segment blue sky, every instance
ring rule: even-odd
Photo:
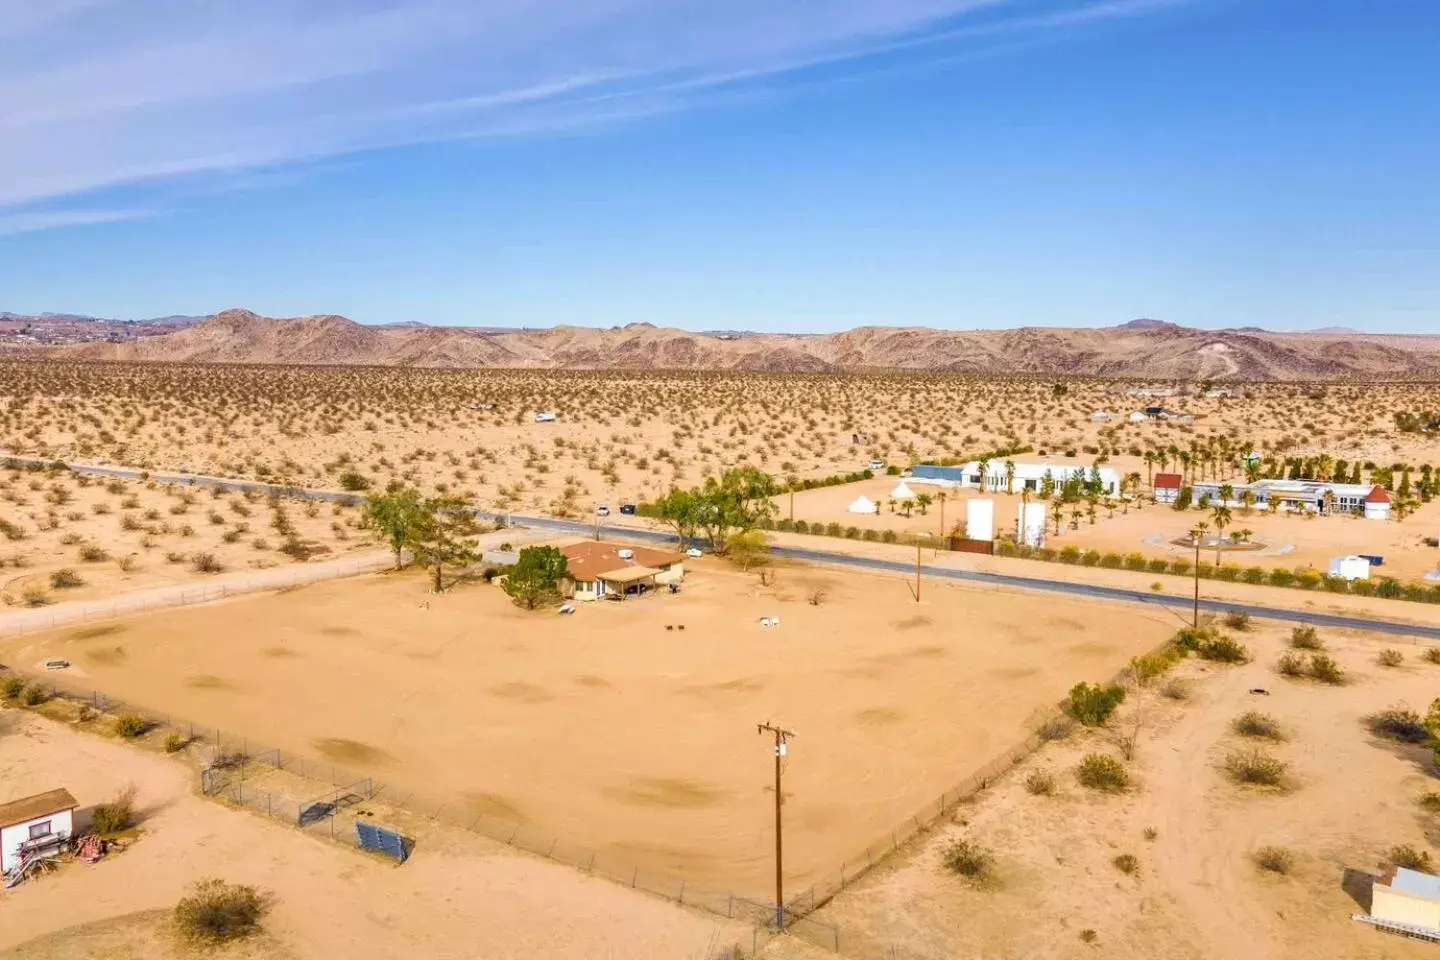
[[[1144,315],[1192,325],[1440,332],[1440,9],[1432,0],[727,0],[149,0],[0,0],[0,309],[138,317],[245,306],[275,316],[334,311],[364,322],[606,326],[641,321],[696,329],[831,330],[872,323],[963,328],[1114,324]]]

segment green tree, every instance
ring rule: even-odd
[[[369,528],[394,551],[397,571],[403,567],[403,551],[408,547],[413,547],[415,538],[426,520],[426,509],[418,491],[406,488],[381,494],[372,494],[366,498],[364,509],[365,522]]]
[[[1223,541],[1223,530],[1232,523],[1232,516],[1230,508],[1223,503],[1212,507],[1211,521],[1217,532],[1216,545],[1216,564],[1219,565],[1221,561],[1221,545]]]
[[[682,544],[688,546],[689,541],[693,538],[698,527],[698,507],[700,500],[694,491],[675,489],[653,504],[656,517],[674,529]]]
[[[753,567],[762,566],[768,562],[769,556],[767,539],[762,531],[753,529],[734,533],[725,544],[726,553],[731,561],[747,572]]]
[[[463,498],[452,496],[440,496],[423,501],[422,519],[413,532],[410,543],[417,559],[433,571],[433,588],[436,593],[443,592],[443,571],[445,566],[463,566],[476,562],[479,558],[478,546],[475,538],[480,531],[472,509]]]
[[[510,597],[526,609],[532,610],[545,600],[558,598],[561,585],[568,573],[568,560],[558,548],[551,546],[521,548],[517,562],[505,577],[503,588]]]

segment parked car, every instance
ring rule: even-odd
[[[621,504],[619,510],[622,515],[636,515],[636,504]]]
[[[703,551],[698,548],[692,547],[685,551],[687,557],[694,558],[699,558],[703,556]]]
[[[608,505],[597,505],[596,512],[597,516],[606,517],[610,515],[610,509]]]
[[[873,459],[869,462],[868,469],[875,471],[883,470],[886,465],[884,460],[880,459]]]

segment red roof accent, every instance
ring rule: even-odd
[[[1180,489],[1183,484],[1181,475],[1176,473],[1161,473],[1154,476],[1154,487],[1157,489]]]
[[[1391,498],[1385,489],[1376,484],[1364,499],[1364,503],[1382,503],[1387,504],[1391,503]]]

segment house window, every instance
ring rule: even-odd
[[[34,840],[49,836],[52,832],[51,821],[44,821],[44,822],[31,825],[28,829],[29,831],[29,840]]]

